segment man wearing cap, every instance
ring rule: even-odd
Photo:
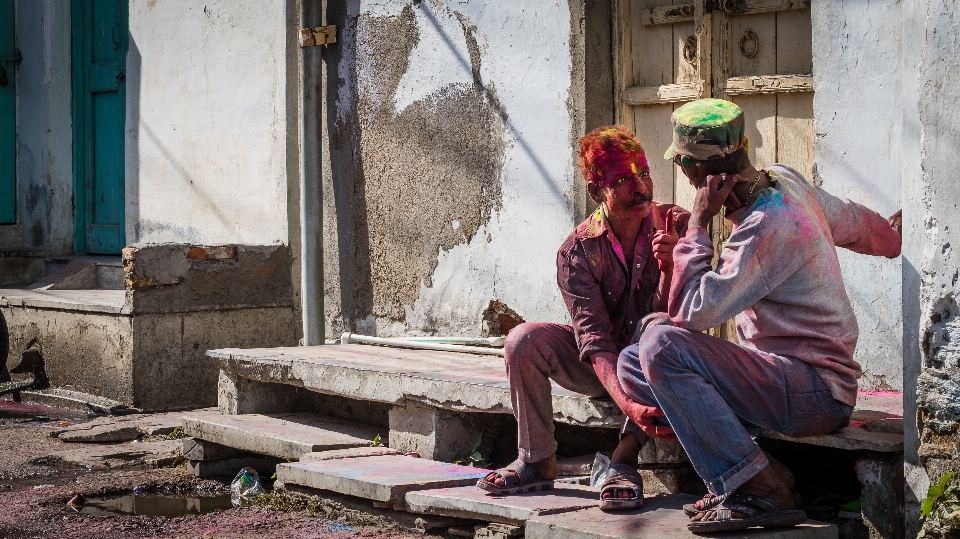
[[[572,232],[557,253],[557,281],[573,324],[524,323],[510,331],[504,347],[512,401],[518,425],[519,459],[487,475],[476,486],[497,495],[510,495],[550,488],[558,474],[557,443],[554,437],[551,380],[571,391],[598,397],[609,395],[630,419],[624,423],[619,446],[612,456],[611,473],[601,490],[601,509],[627,509],[643,505],[642,480],[636,469],[641,444],[650,434],[670,436],[668,427],[656,421],[660,411],[626,397],[617,374],[618,353],[633,340],[638,328],[665,319],[674,247],[684,230],[689,213],[653,201],[653,184],[642,145],[631,132],[615,125],[596,129],[581,139],[580,162],[590,195],[600,205],[596,212]]]
[[[697,190],[688,230],[675,247],[668,313],[673,325],[651,326],[619,356],[618,371],[625,394],[641,404],[660,407],[709,491],[703,500],[685,507],[692,532],[732,531],[748,527],[795,525],[806,520],[805,512],[795,509],[793,475],[755,443],[743,422],[795,437],[819,435],[847,426],[856,400],[860,367],[853,359],[859,329],[844,287],[835,247],[840,246],[862,254],[894,258],[900,254],[899,212],[889,220],[859,204],[830,195],[788,166],[777,164],[757,170],[747,158],[743,111],[731,101],[703,99],[679,107],[672,115],[674,139],[664,158],[675,160]],[[711,265],[715,250],[706,226],[722,209],[734,227],[714,269]],[[736,316],[738,345],[700,332]]]

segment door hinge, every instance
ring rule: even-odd
[[[22,61],[22,57],[21,53],[19,49],[14,49],[14,55],[11,57],[0,55],[0,63],[4,63],[8,62],[19,63]]]
[[[309,28],[303,28],[299,30],[300,35],[299,42],[300,48],[323,45],[325,46],[336,42],[336,25],[328,25]]]

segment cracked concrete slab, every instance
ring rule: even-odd
[[[51,436],[56,437],[65,442],[87,442],[94,443],[131,441],[146,435],[154,436],[171,434],[176,428],[181,426],[182,422],[183,412],[177,413],[141,414],[100,417],[87,422],[74,425],[52,431]],[[215,409],[205,409],[207,413]]]
[[[643,508],[625,511],[605,512],[596,507],[583,510],[533,517],[526,522],[525,539],[553,539],[560,536],[566,539],[693,539],[701,537],[690,532],[686,526],[689,520],[680,509],[684,503],[692,503],[698,497],[679,494],[675,495],[647,497]],[[774,539],[838,539],[838,530],[835,525],[809,521],[803,525],[787,528],[757,528],[722,535],[729,538]]]
[[[462,353],[391,348],[363,345],[338,345],[331,346],[248,349],[224,349],[208,351],[207,356],[219,359],[223,375],[248,381],[294,385],[308,390],[356,399],[399,404],[419,404],[457,411],[513,414],[503,358]],[[553,385],[554,421],[576,425],[618,428],[622,425],[622,415],[612,400],[590,398]],[[225,394],[221,376],[220,409],[229,412],[238,396]]]
[[[305,454],[300,457],[300,462],[310,462],[339,459],[391,455],[401,455],[405,453],[398,450],[387,447],[359,447],[355,448],[315,452]]]
[[[472,485],[490,471],[406,456],[387,456],[366,457],[280,464],[277,468],[277,480],[285,484],[299,485],[401,506],[404,501],[404,495],[412,491]]]
[[[173,463],[180,454],[181,440],[161,440],[152,442],[136,443],[126,443],[107,445],[86,445],[66,446],[71,448],[61,451],[57,451],[40,458],[41,460],[56,461],[92,469],[117,468],[146,465],[163,466]]]
[[[183,428],[186,435],[243,451],[282,458],[299,459],[303,454],[320,451],[367,446],[377,434],[377,429],[342,420],[304,413],[274,414],[223,415],[217,412],[204,412],[183,414]]]
[[[583,486],[557,483],[553,490],[510,496],[494,496],[473,486],[437,489],[409,492],[405,496],[406,507],[411,511],[425,514],[469,518],[507,524],[520,524],[536,516],[583,509],[598,506],[600,497],[599,489]]]

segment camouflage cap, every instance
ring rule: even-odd
[[[664,155],[664,159],[672,159],[677,155],[684,155],[699,161],[704,161],[722,158],[745,146],[743,111],[737,104],[725,100],[708,98],[694,101],[677,108],[671,115],[671,122],[673,126],[673,142]]]

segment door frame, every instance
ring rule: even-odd
[[[18,221],[18,177],[17,170],[18,166],[17,145],[17,96],[16,87],[20,55],[16,40],[16,2],[12,0],[0,0],[4,4],[2,18],[6,21],[9,16],[9,34],[4,33],[3,40],[9,42],[9,56],[4,56],[4,47],[0,45],[0,67],[4,68],[8,81],[7,88],[13,92],[12,121],[13,152],[10,161],[13,167],[10,185],[0,185],[0,194],[5,198],[9,197],[6,202],[10,205],[9,213],[0,207],[0,226],[16,225]],[[3,125],[0,129],[5,129]]]
[[[93,183],[86,181],[93,176],[93,146],[86,143],[90,138],[93,126],[90,103],[91,99],[86,91],[87,81],[87,60],[92,54],[92,40],[87,31],[92,25],[92,0],[71,0],[72,86],[73,97],[72,101],[74,196],[74,253],[86,255],[88,246],[87,229],[94,217],[92,197],[89,196]],[[120,0],[121,54],[125,60],[128,51],[129,3],[125,0]],[[125,126],[126,116],[126,84],[120,84],[118,90],[118,101],[124,105],[119,111],[121,124]],[[121,238],[125,238],[125,217],[121,217],[119,224]],[[125,136],[120,137],[120,152],[125,162]],[[121,181],[125,184],[125,168],[120,167]],[[120,206],[125,209],[125,199]]]

